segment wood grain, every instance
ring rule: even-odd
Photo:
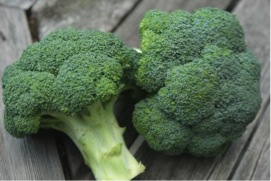
[[[266,180],[270,179],[270,139],[267,139],[265,143],[265,147],[263,147],[263,149],[261,153],[260,157],[257,163],[257,167],[256,167],[252,176],[251,180]]]
[[[221,1],[213,0],[195,0],[191,1],[183,0],[145,0],[140,3],[136,9],[132,12],[130,16],[125,19],[125,20],[118,28],[115,32],[115,34],[122,38],[125,43],[130,46],[139,48],[139,35],[138,26],[146,11],[152,9],[157,9],[165,11],[173,11],[179,9],[185,10],[190,12],[194,10],[199,8],[208,6],[209,7],[218,7],[224,9],[231,3],[231,0],[225,0]]]
[[[78,1],[70,0],[39,0],[33,7],[32,13],[33,13],[37,20],[39,25],[39,37],[41,38],[50,32],[56,29],[71,27],[75,28],[86,29],[98,29],[102,31],[110,31],[117,25],[120,20],[133,6],[138,0],[87,0],[76,0]]]
[[[264,169],[262,166],[260,172],[261,170],[260,174],[256,174],[256,170],[261,167],[259,165],[266,165],[270,159],[264,160],[263,161],[264,154],[270,152],[266,147],[270,142],[270,111],[269,113],[270,107],[270,101],[268,101],[264,108],[263,107],[265,113],[260,118],[261,120],[257,129],[253,136],[251,141],[242,158],[240,161],[240,163],[235,171],[233,176],[232,179],[237,180],[249,180],[253,178],[253,179],[258,180],[268,180],[270,177],[270,166],[267,165]]]
[[[3,123],[3,112],[4,108],[2,94],[2,88],[0,88],[0,163],[0,179],[16,179],[25,180],[32,179],[36,180],[41,179],[64,179],[60,161],[53,137],[46,133],[39,133],[38,135],[32,136],[22,139],[17,139],[12,137],[5,131]],[[24,11],[18,9],[5,7],[0,6],[0,58],[0,75],[2,76],[5,67],[18,59],[23,50],[31,43],[31,39]]]
[[[250,0],[242,0],[235,9],[234,13],[238,18],[241,24],[244,28],[247,43],[249,48],[252,49],[259,59],[262,65],[263,65],[262,61],[266,61],[267,58],[269,58],[270,43],[270,8],[270,1],[266,0],[256,0],[258,1]]]
[[[37,1],[35,0],[0,0],[0,5],[8,6],[18,8],[25,10],[27,10]]]

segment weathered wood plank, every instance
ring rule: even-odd
[[[266,180],[270,179],[270,139],[267,139],[265,143],[265,147],[263,148],[262,153],[259,159],[256,167],[252,177],[251,180]]]
[[[234,142],[222,156],[211,159],[195,158],[188,155],[182,155],[174,157],[167,156],[153,151],[145,144],[140,148],[136,154],[137,158],[143,162],[147,167],[147,171],[138,178],[142,179],[193,179],[191,180],[204,179],[218,180],[222,179],[225,180],[232,176],[232,170],[238,166],[239,159],[240,154],[245,154],[247,150],[247,146],[250,142],[251,135],[257,131],[258,125],[263,121],[261,115],[266,115],[266,109],[262,108],[259,112],[259,114],[253,123],[249,125],[243,136],[238,140]],[[269,19],[265,17],[269,17],[269,4],[263,0],[256,1],[248,0],[240,1],[240,4],[234,12],[238,17],[244,27],[246,34],[246,39],[249,48],[251,48],[259,58],[262,66],[264,69],[262,70],[261,89],[263,99],[266,105],[269,98],[269,78],[267,77],[270,73],[269,64]],[[266,126],[269,132],[269,125],[264,125]],[[271,173],[267,172],[264,177]],[[258,166],[253,169],[260,169]],[[267,164],[258,164],[262,166]],[[261,178],[254,176],[256,172],[252,177]],[[262,12],[260,16],[258,12]],[[167,173],[163,171],[167,169]],[[265,169],[269,171],[269,168]],[[260,175],[262,174],[258,173],[256,174]],[[244,179],[250,179],[250,177]]]
[[[266,106],[265,104],[264,110],[264,114],[261,115],[260,119],[263,119],[262,120],[253,137],[237,169],[236,169],[232,178],[234,180],[247,180],[252,178],[253,176],[255,180],[268,180],[270,177],[270,166],[267,166],[260,175],[257,175],[260,177],[254,177],[256,169],[259,165],[264,163],[271,159],[265,160],[261,160],[262,155],[263,155],[266,150],[266,146],[270,141],[270,111],[269,113],[270,107],[270,102],[269,100]],[[259,162],[262,161],[263,163]]]
[[[152,9],[157,9],[165,11],[173,11],[179,9],[185,10],[188,11],[192,11],[201,7],[207,7],[205,6],[214,7],[218,7],[223,9],[225,8],[230,4],[231,0],[225,0],[221,1],[213,0],[195,0],[191,1],[183,0],[148,0],[146,1],[142,1],[138,6],[131,14],[130,16],[126,18],[124,22],[119,26],[115,33],[117,35],[128,45],[132,47],[139,47],[139,35],[138,26],[146,11]]]
[[[201,180],[208,177],[208,171],[214,160],[214,158],[209,159],[203,158],[199,158],[193,157],[189,155],[183,154],[176,156],[170,156],[151,150],[145,142],[141,147],[136,153],[136,158],[142,162],[146,166],[146,170],[143,174],[139,175],[137,179],[143,180]],[[197,175],[195,179],[195,174]],[[205,165],[203,166],[200,165]]]
[[[4,108],[2,94],[2,85],[0,85],[0,141],[1,145],[0,150],[0,158],[1,162],[0,167],[0,179],[10,179],[14,180],[16,179],[25,180],[32,179],[36,180],[41,179],[64,179],[60,162],[54,139],[48,134],[41,133],[35,136],[28,137],[23,139],[17,139],[12,137],[4,130],[3,119],[3,112]],[[15,61],[20,55],[25,47],[31,43],[31,39],[25,14],[23,10],[13,8],[9,8],[1,6],[0,9],[0,55],[0,75],[2,75],[5,67]]]
[[[134,5],[138,0],[100,0],[90,0],[92,1],[80,0],[75,1],[73,0],[49,0],[51,1],[43,0],[39,0],[33,7],[33,13],[37,20],[39,25],[39,38],[43,37],[50,32],[56,29],[67,27],[71,27],[83,29],[98,29],[102,31],[110,31],[117,25],[120,20]]]
[[[242,0],[238,5],[234,11],[234,13],[238,18],[239,19],[241,24],[244,28],[245,33],[246,37],[246,41],[250,49],[252,49],[255,54],[256,54],[260,61],[265,61],[267,60],[265,59],[269,57],[270,43],[270,27],[270,1],[268,0],[256,0],[258,1],[250,0]]]
[[[25,10],[29,9],[36,1],[37,0],[0,0],[0,5],[8,6],[13,7],[19,8]]]

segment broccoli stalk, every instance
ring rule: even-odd
[[[66,114],[50,112],[44,113],[44,117],[41,121],[41,128],[52,128],[65,133],[71,138],[79,149],[83,156],[86,164],[91,168],[97,180],[109,180],[114,179],[129,180],[133,178],[144,170],[144,166],[136,161],[136,160],[126,147],[124,142],[123,135],[125,128],[119,127],[113,111],[117,97],[114,97],[105,104],[99,101],[90,106],[85,110],[75,116],[66,116]]]

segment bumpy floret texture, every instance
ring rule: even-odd
[[[182,65],[192,61],[196,58],[200,57],[201,53],[205,46],[210,45],[215,45],[226,48],[237,53],[245,51],[246,47],[244,40],[244,35],[243,30],[235,16],[227,12],[214,8],[203,8],[191,14],[184,11],[176,11],[171,13],[167,13],[156,10],[151,10],[146,13],[140,24],[141,44],[142,56],[139,62],[139,67],[137,73],[137,83],[150,93],[155,92],[163,87],[166,76],[167,70],[168,69],[176,65]]]
[[[155,10],[147,13],[141,24],[142,44],[142,57],[139,62],[139,67],[137,73],[138,83],[150,93],[149,97],[136,105],[133,117],[134,126],[145,139],[151,148],[169,154],[178,154],[186,152],[196,156],[214,156],[221,152],[232,141],[240,137],[245,130],[247,125],[253,120],[260,106],[261,102],[259,83],[260,75],[260,68],[257,58],[245,47],[243,31],[235,17],[229,13],[216,9],[205,8],[190,14],[180,11],[169,14]],[[149,78],[150,82],[146,83]]]
[[[24,51],[21,57],[18,61],[6,68],[2,79],[3,83],[5,110],[5,125],[7,130],[15,136],[20,137],[37,132],[39,128],[40,117],[47,112],[59,112],[68,115],[73,115],[97,101],[107,101],[113,96],[117,94],[122,85],[132,81],[133,77],[125,74],[125,72],[131,72],[133,68],[133,62],[137,54],[134,50],[127,48],[118,38],[111,34],[97,31],[81,31],[73,29],[60,30],[50,34],[41,41],[30,46]]]

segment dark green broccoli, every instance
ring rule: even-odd
[[[156,10],[152,10],[148,11],[140,23],[141,43],[141,47],[142,55],[137,73],[137,83],[150,92],[156,92],[162,87],[163,87],[166,75],[168,69],[176,65],[182,65],[192,61],[196,58],[200,57],[202,51],[206,45],[215,45],[229,49],[236,53],[245,51],[246,47],[244,40],[244,34],[242,28],[235,16],[227,12],[213,8],[203,8],[192,14],[184,11],[176,11],[170,14]]]
[[[161,12],[157,10],[148,11],[140,24],[141,42],[141,56],[136,74],[137,84],[149,92],[149,97],[137,104],[133,116],[134,126],[145,139],[151,148],[169,154],[178,154],[185,152],[198,156],[214,156],[221,152],[229,143],[242,135],[246,127],[254,118],[261,104],[259,81],[260,77],[260,67],[257,59],[246,47],[242,28],[235,16],[225,11],[213,8],[203,8],[191,14],[181,11],[170,13]]]
[[[128,180],[143,172],[144,166],[137,162],[126,146],[123,137],[124,128],[119,127],[113,111],[115,102],[122,91],[127,89],[133,80],[132,74],[127,75],[124,73],[133,71],[133,63],[138,56],[136,52],[132,49],[127,48],[119,39],[110,33],[105,33],[97,31],[82,31],[71,29],[69,30],[61,30],[51,33],[41,41],[30,46],[25,50],[19,60],[6,68],[3,77],[3,93],[5,108],[4,123],[7,131],[16,137],[23,137],[32,134],[37,133],[40,128],[52,128],[64,132],[72,139],[83,155],[85,162],[92,170],[96,179],[101,180],[115,179]]]

